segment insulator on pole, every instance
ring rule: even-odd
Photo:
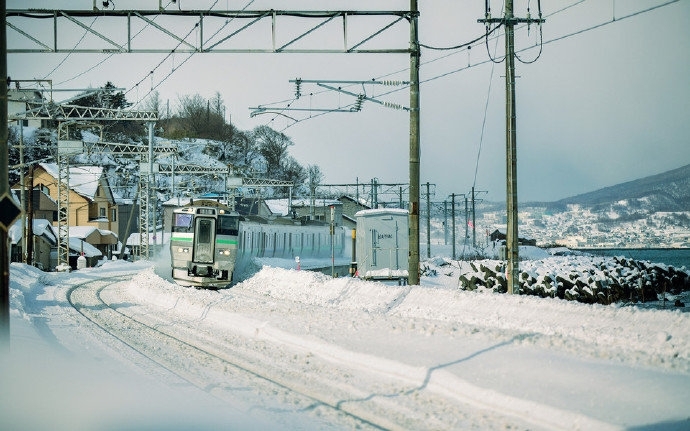
[[[296,88],[295,93],[296,100],[297,98],[298,100],[301,96],[301,82],[302,82],[301,78],[297,78],[295,81]]]

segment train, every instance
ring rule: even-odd
[[[346,232],[345,227],[284,217],[265,218],[257,216],[243,216],[223,204],[213,205],[191,205],[173,209],[170,242],[171,268],[171,277],[177,284],[212,289],[230,287],[239,264],[255,257],[262,258],[290,258],[304,257],[323,258],[344,256],[346,244]]]

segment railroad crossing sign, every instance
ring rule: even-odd
[[[0,199],[0,225],[4,230],[8,230],[9,228],[14,222],[22,213],[21,208],[18,207],[16,203],[9,195],[10,194],[5,193]]]

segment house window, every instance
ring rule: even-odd
[[[99,208],[99,218],[105,218],[106,216],[106,209],[104,208]]]
[[[111,208],[111,220],[112,222],[116,222],[117,220],[117,209],[115,208]]]

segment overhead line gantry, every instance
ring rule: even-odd
[[[8,47],[7,53],[171,53],[169,48],[143,47],[146,38],[135,39],[132,31],[133,25],[150,26],[157,36],[167,38],[168,42],[178,44],[174,51],[178,53],[399,53],[409,53],[409,48],[403,45],[392,48],[367,47],[372,41],[404,20],[411,21],[414,14],[410,11],[324,11],[268,10],[251,11],[241,10],[86,10],[8,9],[7,14],[7,27],[15,31],[29,45],[25,47]],[[308,36],[333,21],[339,21],[342,40],[322,48],[312,48],[299,45]],[[260,27],[265,23],[270,23],[270,44],[251,47],[233,47],[229,45],[239,34],[251,29]],[[59,44],[59,33],[67,28],[63,23],[81,28],[99,42],[99,46],[79,47]],[[377,30],[353,41],[348,40],[351,34],[348,30],[352,20],[369,20],[383,17],[391,18],[386,24],[378,24]],[[287,40],[280,41],[280,26],[291,17],[320,21],[315,25],[304,29],[297,35]],[[111,31],[105,32],[89,26],[82,21],[89,18],[114,21],[121,25],[119,38],[115,37]],[[52,30],[41,37],[33,30],[22,28],[21,23],[23,19],[38,20],[52,22]],[[197,43],[193,44],[166,28],[180,24],[184,28],[196,27],[200,36]],[[226,25],[231,19],[244,23],[221,35],[208,31]],[[160,16],[169,17],[169,22],[164,26],[150,18]],[[319,46],[329,42],[326,38],[318,38]],[[256,41],[267,39],[258,36]]]
[[[419,114],[419,81],[420,49],[418,37],[418,0],[410,0],[410,9],[397,11],[355,10],[323,11],[283,10],[265,10],[257,11],[156,9],[152,10],[87,10],[5,9],[3,32],[11,31],[11,45],[4,51],[8,54],[47,53],[190,53],[315,53],[406,54],[410,56],[410,102],[409,106],[410,148],[409,170],[410,176],[409,208],[410,212],[409,279],[411,284],[419,284],[419,169],[420,165]],[[75,47],[67,37],[60,38],[60,33],[73,28],[81,28],[87,37]],[[195,41],[191,42],[167,29],[173,26],[196,29]],[[134,23],[158,36],[155,47],[146,46],[153,38],[139,37],[132,31]],[[252,37],[250,43],[238,37],[251,29],[268,32],[267,37]],[[52,26],[23,27],[24,20],[52,22]],[[336,27],[339,37],[309,37]],[[407,23],[406,38],[383,37],[391,34],[399,36],[400,23]],[[354,23],[373,24],[366,32],[358,32]],[[285,37],[297,24],[310,21],[309,25]],[[97,19],[105,25],[89,26],[88,21]],[[165,25],[152,19],[158,16],[167,17]],[[6,152],[6,140],[0,143],[0,152]],[[282,30],[288,21],[290,26],[283,34]]]

